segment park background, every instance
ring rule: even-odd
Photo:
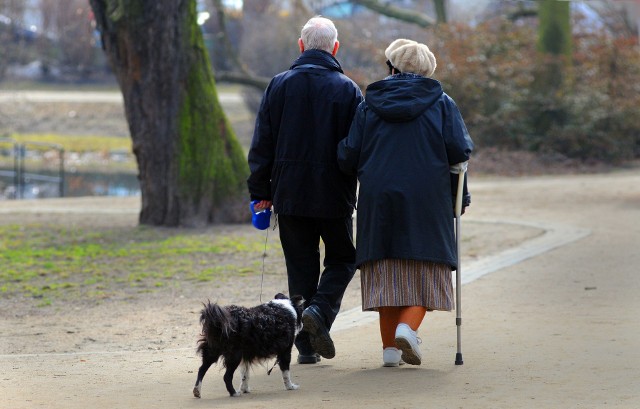
[[[197,364],[198,313],[204,300],[252,305],[286,289],[286,272],[276,231],[258,232],[249,224],[245,190],[240,221],[188,227],[141,222],[140,170],[133,149],[134,133],[127,117],[122,89],[111,66],[93,12],[87,1],[0,0],[0,134],[0,171],[12,172],[16,146],[26,146],[22,193],[12,185],[16,174],[0,178],[0,285],[0,406],[12,408],[53,407],[199,407],[204,405],[244,407],[473,407],[484,408],[543,407],[638,408],[639,356],[637,249],[640,196],[638,189],[638,3],[631,1],[335,1],[110,1],[112,17],[128,16],[126,5],[144,4],[141,22],[151,24],[170,15],[153,16],[154,6],[192,5],[215,82],[218,100],[244,156],[250,139],[258,101],[269,77],[287,68],[298,52],[295,42],[302,24],[314,13],[330,15],[338,26],[342,47],[338,57],[346,70],[362,87],[387,75],[382,50],[397,36],[427,42],[438,58],[436,77],[458,103],[477,145],[469,170],[473,204],[464,218],[462,243],[465,272],[499,259],[498,271],[464,285],[464,366],[454,366],[455,332],[453,313],[430,315],[421,332],[426,359],[422,367],[386,371],[381,366],[375,316],[361,322],[359,278],[355,277],[343,301],[342,327],[334,330],[339,356],[316,367],[295,366],[293,376],[303,387],[293,395],[280,390],[280,380],[256,370],[256,392],[238,401],[227,398],[218,371],[208,374],[202,403],[191,395]],[[63,199],[55,182],[36,185],[31,173],[55,178],[62,154],[65,171]],[[534,256],[521,254],[551,240],[552,246]],[[163,45],[148,41],[148,53]]]
[[[312,15],[323,14],[335,19],[342,45],[338,57],[347,73],[363,87],[387,75],[383,49],[396,37],[414,38],[430,45],[438,60],[435,76],[459,105],[476,146],[469,172],[472,181],[480,178],[611,172],[618,169],[637,169],[640,150],[640,52],[638,44],[639,3],[619,1],[432,1],[360,2],[283,0],[237,1],[185,1],[196,12],[191,22],[198,29],[207,52],[204,67],[216,76],[214,92],[196,97],[213,102],[199,119],[204,123],[220,121],[232,146],[239,145],[239,156],[237,216],[232,222],[247,227],[246,156],[261,95],[271,76],[287,68],[299,52],[296,43],[301,25]],[[227,228],[223,234],[206,226],[225,223],[208,218],[208,223],[194,224],[143,219],[140,210],[141,182],[146,179],[132,150],[137,125],[134,115],[127,112],[122,92],[106,52],[92,6],[85,0],[0,0],[0,136],[0,201],[69,197],[128,197],[139,215],[114,215],[99,219],[76,213],[69,217],[8,217],[2,225],[2,296],[36,307],[97,300],[121,300],[141,294],[176,293],[176,287],[195,288],[204,283],[215,283],[218,288],[234,276],[253,281],[256,275],[273,274],[276,282],[284,270],[276,257],[265,264],[254,256],[262,254],[263,238],[239,228]],[[465,254],[472,259],[539,233],[536,229],[521,229],[512,241],[500,226],[468,225]],[[196,140],[187,140],[186,146],[204,146],[200,165],[229,161]],[[192,129],[207,141],[219,138],[210,128]],[[194,231],[146,229],[151,226],[200,227]],[[265,250],[279,255],[279,244],[273,236]],[[161,135],[150,134],[147,145],[163,145]],[[168,99],[179,100],[181,89],[169,89]],[[160,173],[156,183],[163,183],[172,176]],[[168,136],[185,139],[179,133]]]
[[[634,1],[471,1],[455,0],[389,1],[281,0],[239,1],[197,0],[197,16],[224,110],[243,149],[248,149],[257,105],[270,77],[286,69],[298,52],[295,42],[302,24],[310,15],[323,14],[336,20],[342,45],[338,57],[346,72],[363,88],[386,75],[383,50],[394,38],[407,37],[427,43],[439,61],[435,76],[460,107],[477,147],[473,172],[518,175],[572,170],[581,171],[633,164],[640,154],[640,120],[636,114],[640,101],[640,53],[638,49],[639,4]],[[97,186],[80,187],[86,179],[70,174],[64,195],[136,194],[136,167],[131,154],[131,135],[120,98],[101,104],[100,94],[91,101],[69,97],[30,99],[24,94],[6,95],[9,91],[92,91],[120,91],[103,46],[93,10],[87,0],[1,0],[0,5],[0,91],[6,93],[0,104],[0,135],[10,141],[1,142],[3,170],[12,169],[11,141],[59,144],[63,148],[66,168],[76,172],[85,170]],[[54,173],[58,168],[59,156],[42,146],[31,147],[42,154],[33,156],[32,167],[44,167]],[[21,191],[23,197],[58,196],[60,188],[44,185]],[[0,178],[0,197],[17,197],[17,190],[10,174]],[[118,172],[118,186],[103,174]]]

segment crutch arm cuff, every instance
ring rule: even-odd
[[[450,166],[450,173],[456,174],[465,173],[467,172],[468,166],[468,161],[467,161],[459,163]]]

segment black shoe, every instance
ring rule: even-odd
[[[315,353],[314,354],[308,355],[299,354],[297,359],[297,363],[300,364],[315,364],[321,361],[321,358],[319,354]]]
[[[312,305],[305,309],[302,315],[303,327],[304,331],[309,333],[311,345],[316,352],[322,357],[328,359],[332,359],[335,355],[335,347],[328,330],[324,322],[322,315],[317,306]]]
[[[320,361],[320,356],[316,353],[311,345],[309,334],[303,330],[296,337],[295,342],[295,346],[298,351],[298,357],[297,362],[300,364],[314,364]]]

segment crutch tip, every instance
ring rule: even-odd
[[[463,365],[462,353],[456,353],[455,364],[456,365]]]

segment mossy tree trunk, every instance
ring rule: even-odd
[[[447,13],[447,4],[446,0],[433,0],[433,3],[436,11],[437,19],[438,24],[446,24],[448,20]]]
[[[196,0],[90,0],[105,51],[117,78],[124,98],[125,110],[138,167],[142,199],[142,206],[139,219],[141,224],[165,226],[200,226],[211,223],[242,221],[247,216],[245,185],[248,168],[245,156],[224,114],[218,99],[215,83],[201,32],[196,22]]]
[[[572,36],[570,9],[570,2],[557,0],[540,0],[538,4],[538,40],[537,44],[539,55],[534,73],[534,81],[530,98],[527,103],[535,113],[530,118],[534,136],[531,141],[530,148],[537,149],[542,145],[547,144],[547,139],[554,137],[554,130],[561,129],[568,123],[570,114],[566,102],[566,97],[570,90],[572,76],[571,71]]]
[[[557,0],[543,0],[539,2],[539,8],[538,15],[539,19],[538,36],[538,50],[546,54],[571,56],[572,42],[572,37],[570,17],[570,2]]]
[[[570,9],[570,2],[557,0],[541,0],[538,5],[538,51],[541,55],[539,62],[541,63],[537,70],[536,81],[536,88],[548,91],[554,91],[563,86],[565,81],[569,79],[567,75],[570,69],[572,46],[572,35]]]

